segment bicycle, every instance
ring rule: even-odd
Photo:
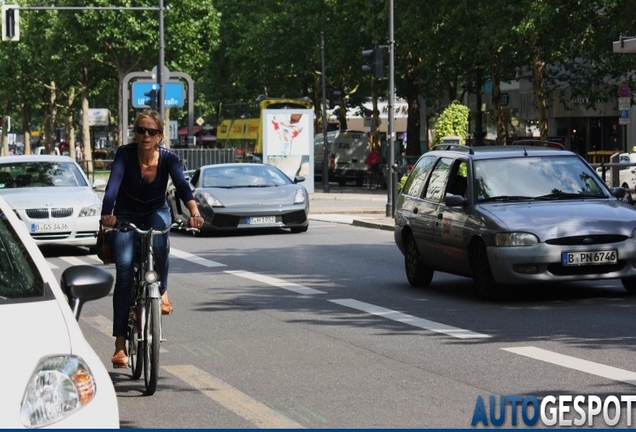
[[[367,170],[365,178],[365,182],[368,189],[378,189],[383,188],[383,176],[380,170]]]
[[[127,351],[133,380],[139,379],[143,370],[146,392],[147,396],[155,393],[158,379],[160,343],[165,341],[162,330],[161,295],[161,286],[160,277],[155,268],[152,245],[154,235],[165,234],[174,228],[188,231],[197,232],[198,228],[190,228],[184,223],[173,223],[163,229],[141,229],[129,222],[120,222],[117,227],[106,229],[125,232],[131,230],[136,232],[135,272],[131,306],[129,314],[127,342]]]

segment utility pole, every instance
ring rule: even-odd
[[[324,31],[321,31],[321,55],[322,91],[322,98],[323,136],[323,151],[322,176],[323,192],[328,193],[330,192],[329,188],[328,169],[328,157],[329,151],[328,147],[327,126],[327,118],[326,85],[325,60]]]
[[[394,217],[395,213],[396,188],[397,184],[395,177],[394,158],[395,135],[394,122],[394,53],[395,49],[394,32],[394,0],[389,0],[389,67],[388,124],[388,130],[389,147],[388,162],[387,197],[386,216]]]
[[[164,4],[163,0],[159,0],[158,18],[159,24],[159,45],[158,68],[157,74],[159,90],[158,95],[158,110],[163,120],[165,111],[165,92],[164,83],[168,77],[164,77],[165,60],[164,49]]]

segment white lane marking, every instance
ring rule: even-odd
[[[63,257],[58,257],[62,260],[70,264],[71,265],[84,265],[87,263],[86,262],[76,257],[71,256],[69,257],[61,256]]]
[[[113,337],[112,332],[113,325],[111,320],[101,315],[96,316],[83,318],[81,319],[84,320],[97,330],[109,337]],[[169,352],[162,346],[160,346],[160,352],[163,353]]]
[[[87,258],[89,258],[100,263],[102,263],[102,260],[95,254],[91,254],[93,255],[87,255]]]
[[[416,317],[406,314],[352,299],[339,299],[328,301],[344,306],[369,313],[378,316],[427,330],[444,334],[461,339],[467,339],[490,338],[490,335],[482,334],[459,328]]]
[[[201,265],[207,267],[222,267],[227,265],[202,258],[184,251],[172,248],[171,247],[170,254],[182,259]]]
[[[58,269],[59,267],[51,262],[47,260],[46,262],[47,262],[49,268],[52,269]]]
[[[305,428],[297,423],[280,413],[270,408],[238,390],[220,379],[213,376],[202,370],[190,365],[175,365],[173,366],[162,366],[162,368],[188,384],[219,404],[255,425],[256,427],[268,429],[275,428]]]
[[[239,270],[235,271],[224,271],[227,273],[268,284],[277,287],[301,294],[309,295],[312,294],[326,294],[326,292],[307,287],[275,278],[250,272]]]
[[[597,376],[633,385],[636,385],[636,373],[605,365],[557,353],[531,346],[523,347],[501,348],[503,350],[531,358]]]

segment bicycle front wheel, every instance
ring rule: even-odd
[[[161,307],[159,298],[151,298],[147,300],[146,315],[146,319],[144,333],[144,373],[146,392],[147,395],[153,395],[156,390],[159,368],[159,361],[161,321]]]
[[[140,331],[139,328],[139,322],[137,313],[139,310],[137,305],[131,309],[131,313],[129,317],[128,332],[128,339],[127,341],[128,345],[127,350],[132,373],[132,379],[136,380],[140,378],[143,368],[143,358],[142,354],[143,350],[143,344],[139,340]]]

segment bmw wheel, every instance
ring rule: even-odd
[[[406,239],[405,244],[405,269],[407,278],[410,284],[414,287],[428,287],[432,280],[434,272],[432,269],[423,262],[414,238],[412,234],[409,234]]]

